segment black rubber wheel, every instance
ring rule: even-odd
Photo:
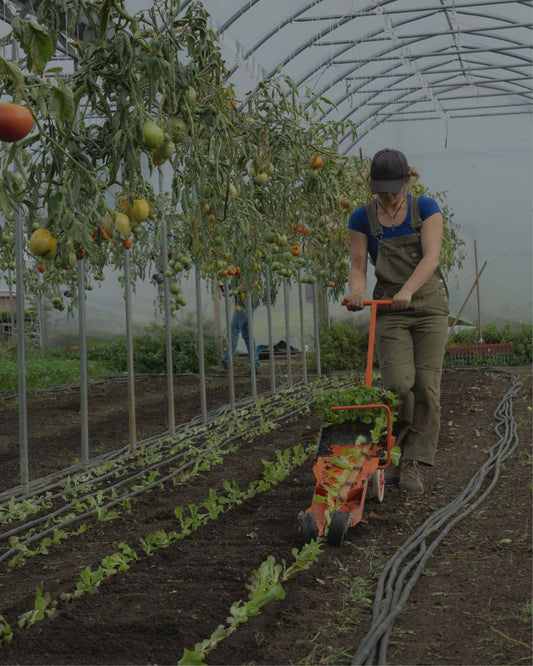
[[[349,517],[347,513],[342,511],[335,511],[332,516],[327,535],[327,541],[329,545],[338,547],[342,546],[348,526]]]
[[[315,517],[312,513],[307,513],[301,512],[298,516],[298,521],[299,531],[301,535],[304,542],[308,543],[318,538],[318,529]]]

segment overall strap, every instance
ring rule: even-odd
[[[375,200],[365,205],[365,210],[369,222],[370,230],[372,237],[378,239],[383,236],[383,232],[377,217],[377,213],[375,204]],[[411,218],[410,225],[413,230],[419,231],[423,223],[419,210],[419,196],[415,195],[411,195],[411,201],[410,216]]]
[[[371,234],[374,239],[380,239],[383,235],[383,231],[377,217],[377,213],[375,204],[375,200],[365,205],[365,211],[369,222],[370,230]]]
[[[421,228],[423,221],[420,215],[419,208],[419,196],[411,194],[411,208],[410,215],[411,219],[410,224],[411,228],[415,230],[419,230]]]

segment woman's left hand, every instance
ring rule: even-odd
[[[402,288],[397,294],[393,296],[391,304],[391,310],[398,311],[404,310],[408,308],[411,303],[412,298],[412,294],[407,288]]]

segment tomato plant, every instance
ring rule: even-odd
[[[36,22],[17,17],[12,22],[12,38],[20,44],[21,60],[9,62],[0,57],[0,94],[22,101],[36,129],[10,145],[1,157],[0,184],[1,233],[12,239],[14,206],[22,212],[27,241],[38,228],[48,230],[51,239],[43,281],[31,270],[26,279],[56,301],[69,293],[69,307],[75,307],[77,272],[72,257],[83,255],[88,286],[103,278],[105,265],[123,268],[123,240],[131,238],[131,279],[152,277],[157,285],[190,270],[193,258],[202,276],[214,280],[238,266],[246,292],[264,299],[265,267],[271,267],[273,299],[283,279],[334,281],[333,293],[341,294],[349,266],[346,226],[350,207],[365,203],[368,192],[363,174],[369,163],[362,156],[344,157],[338,153],[338,138],[356,131],[350,122],[324,121],[331,103],[298,90],[291,79],[281,74],[261,83],[242,100],[237,100],[221,55],[221,48],[202,3],[189,3],[184,11],[177,0],[157,4],[131,15],[124,4],[99,0],[75,0],[66,14],[63,0],[52,0],[39,6]],[[77,35],[76,42],[66,39],[77,55],[73,71],[50,65],[61,34]],[[14,242],[0,242],[0,267],[14,265]],[[167,228],[171,277],[164,273],[161,255],[162,229]],[[169,174],[160,192],[154,191],[154,175]],[[453,235],[446,251],[450,257],[459,240]]]

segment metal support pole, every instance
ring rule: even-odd
[[[170,298],[169,279],[166,275],[168,268],[168,255],[167,226],[166,219],[163,219],[161,226],[162,273],[164,277],[163,286],[163,301],[166,355],[167,383],[167,397],[168,413],[169,435],[174,435],[176,431],[174,397],[173,358],[172,339],[172,330],[170,310]],[[159,192],[162,193],[163,189],[163,175],[159,167]]]
[[[255,360],[255,350],[256,350],[254,334],[253,315],[253,311],[251,294],[248,292],[246,302],[249,345],[249,354],[250,370],[252,394],[252,399],[257,400],[257,382]]]
[[[10,335],[13,336],[16,327],[15,320],[16,322],[15,313],[15,305],[14,307],[15,300],[13,297],[13,286],[12,273],[11,269],[8,269],[9,291],[9,303],[10,315],[11,331]]]
[[[131,293],[130,262],[130,250],[125,248],[123,249],[124,262],[124,278],[125,300],[126,324],[127,360],[128,390],[129,433],[129,446],[131,451],[136,450],[137,440],[136,418],[135,407],[135,380],[134,371],[132,314]]]
[[[287,370],[288,380],[288,384],[292,389],[292,371],[290,341],[290,322],[289,289],[288,278],[284,276],[283,280],[285,315],[285,326],[286,348]]]
[[[39,279],[40,285],[38,301],[38,308],[39,330],[39,342],[40,350],[43,351],[45,350],[44,341],[44,300],[43,293],[42,289],[43,279],[42,275],[39,275]]]
[[[320,336],[319,314],[318,301],[317,284],[313,282],[312,286],[313,292],[313,314],[314,322],[315,344],[316,366],[317,376],[322,377],[321,368]]]
[[[83,250],[78,252],[77,269],[77,277],[78,299],[79,303],[78,312],[79,346],[80,368],[80,403],[81,425],[81,463],[86,470],[89,466],[89,448],[88,425],[88,376],[87,361],[86,328],[85,277],[84,268]]]
[[[231,316],[230,312],[231,308],[230,287],[228,279],[225,276],[224,281],[224,301],[226,325],[226,344],[228,363],[228,373],[230,397],[230,405],[232,410],[235,410],[236,406],[235,390],[234,371],[234,360],[231,336]]]
[[[303,290],[304,286],[298,279],[298,295],[299,299],[300,321],[301,355],[302,353],[302,364],[303,382],[307,384],[307,362],[306,355],[305,332],[304,304]]]
[[[201,411],[203,424],[207,422],[206,388],[205,375],[204,343],[203,336],[202,311],[201,286],[201,281],[198,267],[195,263],[195,277],[196,299],[197,328],[198,336],[198,355],[199,365],[200,387]]]
[[[272,317],[271,289],[270,270],[268,264],[265,268],[265,289],[266,301],[267,317],[268,339],[270,374],[271,391],[275,392],[276,388],[275,371],[275,366],[273,344]]]
[[[15,225],[16,273],[16,316],[18,372],[19,431],[20,477],[23,492],[29,492],[28,438],[27,440],[27,406],[26,383],[25,344],[25,331],[24,282],[23,237],[22,219],[20,210],[17,206],[14,217]]]

